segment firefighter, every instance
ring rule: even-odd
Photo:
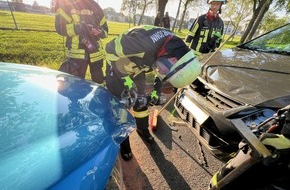
[[[202,54],[212,52],[216,49],[215,48],[219,47],[222,39],[223,29],[224,31],[224,25],[223,21],[220,17],[219,15],[221,12],[221,5],[227,2],[224,0],[208,0],[210,7],[207,13],[200,16],[195,20],[190,29],[185,39],[186,43],[188,43],[189,47],[194,50],[197,56],[199,56]]]
[[[55,26],[57,33],[61,35],[66,37],[66,46],[68,50],[68,61],[67,61],[70,65],[70,70],[74,70],[73,74],[78,76],[82,78],[85,78],[86,71],[89,64],[92,81],[101,84],[104,82],[103,63],[104,53],[103,46],[100,39],[108,37],[108,26],[102,9],[95,1],[91,0],[57,0],[55,4],[56,15],[55,16]]]
[[[148,119],[149,113],[148,108],[148,104],[158,104],[160,93],[161,95],[162,82],[167,81],[177,88],[181,88],[195,80],[199,74],[201,69],[200,64],[193,52],[186,45],[182,39],[176,36],[168,29],[149,25],[136,27],[124,32],[114,39],[107,43],[106,48],[107,57],[106,74],[106,85],[109,91],[117,97],[122,98],[129,92],[135,91],[137,95],[137,99],[134,104],[133,109],[133,114],[136,120],[137,132],[146,143],[155,143],[148,129]],[[154,85],[154,89],[148,97],[146,94],[145,73],[152,70],[156,71],[156,76]],[[131,160],[132,154],[128,137],[121,145],[121,155],[124,160]]]

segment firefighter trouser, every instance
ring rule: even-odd
[[[104,81],[104,76],[102,68],[103,70],[103,59],[102,59],[100,60],[99,60],[95,62],[89,62],[91,77],[92,81],[97,82],[95,83],[102,84]]]
[[[97,42],[98,46],[98,50],[97,48],[94,52],[88,52],[87,50],[83,49],[70,49],[68,53],[71,60],[75,62],[79,66],[78,71],[79,72],[75,75],[85,79],[88,64],[90,68],[91,79],[95,82],[101,84],[104,82],[103,64],[104,56],[104,51],[102,47],[102,45],[100,41]]]
[[[94,82],[101,84],[104,82],[103,64],[105,54],[102,43],[101,41],[98,41],[98,51],[89,54],[90,65],[89,63],[90,69],[91,77]]]
[[[72,74],[81,78],[85,78],[86,72],[89,62],[90,61],[87,61],[83,59],[70,58],[71,62],[72,62],[78,65],[77,71],[76,71]]]
[[[111,69],[111,66],[107,64],[106,67],[106,86],[109,92],[111,93],[118,98],[121,99],[121,95],[125,87],[124,88],[124,83],[122,78],[121,77],[120,73],[116,70]],[[137,129],[144,130],[148,130],[148,122],[149,114],[148,107],[144,107],[144,108],[136,110],[133,106],[134,116],[136,121]],[[121,148],[124,152],[131,151],[129,140],[129,136],[125,141],[121,143]]]
[[[70,58],[72,62],[76,63],[78,66],[78,70],[74,72],[74,75],[79,77],[81,78],[85,78],[87,69],[89,64],[91,76],[92,81],[93,81],[97,83],[102,84],[104,81],[104,76],[102,68],[103,66],[103,60],[101,60],[91,63],[90,61],[81,59]]]

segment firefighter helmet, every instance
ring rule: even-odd
[[[167,81],[177,88],[182,88],[187,85],[190,84],[197,78],[201,71],[201,65],[194,54],[191,50],[178,60],[177,58],[173,57],[161,57],[157,59],[154,65],[157,72],[156,72],[158,76],[163,82]]]

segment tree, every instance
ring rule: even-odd
[[[38,2],[36,1],[34,1],[32,6],[35,7],[39,6]]]
[[[179,3],[177,12],[172,28],[173,33],[174,32],[176,23],[179,16],[179,14],[181,6],[182,0],[179,0]]]
[[[264,18],[262,23],[260,24],[259,29],[263,31],[263,33],[267,32],[283,25],[284,25],[289,22],[287,18],[288,17],[286,17],[279,19],[274,13],[270,11],[269,13],[268,11]]]
[[[268,11],[273,0],[266,0],[266,2],[262,5],[261,9],[258,14],[253,23],[253,25],[250,31],[245,39],[245,41],[248,41],[252,39],[254,35],[258,28],[258,27],[266,13]]]
[[[289,11],[289,6],[290,8],[289,2],[290,4],[289,0],[274,0],[276,1],[270,0],[253,0],[253,14],[251,19],[242,37],[241,38],[240,42],[243,43],[249,40],[251,40],[258,28],[265,15],[269,9],[271,4],[274,3],[275,3],[275,7],[279,8],[284,7],[286,7],[286,10]]]
[[[144,15],[147,9],[151,6],[155,5],[156,1],[157,0],[123,0],[122,3],[121,10],[127,12],[127,15],[128,13],[130,18],[132,14],[134,27],[136,24],[136,19],[139,15],[138,25],[142,24],[144,17]],[[137,15],[139,11],[140,13],[141,14]]]
[[[168,2],[168,0],[157,0],[158,2],[158,7],[157,11],[160,11],[161,19],[161,21],[164,15],[166,6]]]
[[[52,13],[55,12],[55,7],[54,9],[55,5],[54,7],[55,3],[55,0],[51,0],[50,6],[50,10]]]
[[[190,4],[191,3],[195,1],[196,0],[186,0],[184,4],[183,10],[180,21],[178,32],[182,32],[181,31],[184,21],[185,17],[187,13],[188,8]]]
[[[131,19],[133,16],[133,23],[134,27],[136,25],[136,21],[137,7],[138,2],[134,0],[122,0],[121,9],[121,11],[123,11],[127,12],[129,20],[129,28],[131,23]]]
[[[251,14],[251,10],[253,5],[252,2],[252,0],[236,0],[235,2],[231,2],[227,4],[227,9],[223,10],[223,18],[225,18],[228,20],[229,18],[230,25],[233,26],[233,30],[232,33],[236,34],[236,33],[241,26],[240,26],[242,21],[244,21],[250,18]],[[224,20],[225,23],[225,19]],[[234,38],[234,35],[233,36]]]
[[[150,5],[154,4],[155,0],[141,0],[139,5],[138,8],[140,7],[142,10],[138,24],[138,26],[142,23],[143,17],[146,10]]]
[[[34,1],[32,5],[32,8],[36,10],[40,9],[39,8],[39,6],[37,1]]]
[[[13,8],[14,6],[15,11],[26,12],[25,6],[22,0],[12,0],[10,4]]]

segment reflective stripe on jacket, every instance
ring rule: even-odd
[[[55,28],[57,33],[61,35],[66,37],[66,46],[70,51],[70,57],[74,58],[83,59],[85,58],[85,46],[82,40],[89,36],[90,41],[95,44],[100,50],[102,46],[100,43],[99,38],[106,38],[108,35],[108,29],[107,22],[104,15],[102,8],[98,4],[92,0],[88,0],[76,1],[73,3],[63,0],[61,1],[57,1],[55,5],[56,14],[55,15]],[[98,37],[88,34],[88,28],[85,28],[85,26],[90,25],[93,27],[102,29],[102,33]],[[103,52],[98,52],[90,54],[92,62],[103,59]],[[84,22],[86,24],[80,24]]]
[[[218,32],[222,35],[223,34],[224,24],[221,18],[219,17],[213,18],[213,20],[211,20],[207,18],[207,14],[204,14],[197,18],[192,25],[186,37],[185,42],[189,43],[189,47],[194,50],[201,53],[207,53],[215,50],[216,47],[219,47],[221,40],[221,38],[217,39],[218,40],[213,39],[213,36],[214,32]],[[214,40],[214,42],[211,41]]]

